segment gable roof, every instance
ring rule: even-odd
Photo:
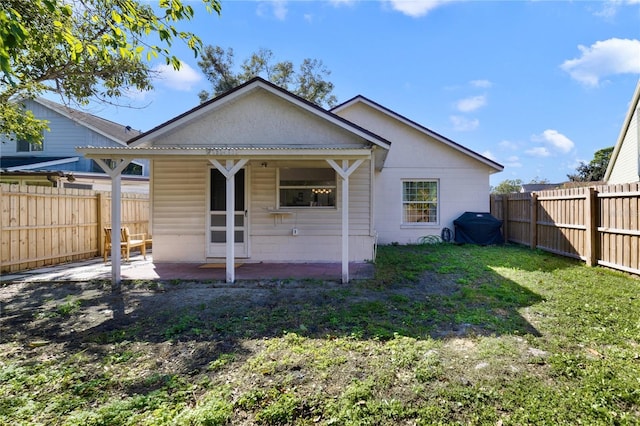
[[[385,139],[329,111],[269,82],[260,77],[255,77],[245,83],[195,107],[165,122],[146,132],[132,138],[127,142],[130,146],[137,147],[188,123],[204,115],[226,103],[230,102],[255,90],[262,89],[311,113],[329,122],[362,138],[375,145],[388,150],[391,143]]]
[[[497,172],[503,170],[504,166],[486,157],[467,148],[440,134],[381,105],[361,95],[357,95],[351,99],[331,109],[332,112],[336,112],[358,103],[362,103],[389,116],[422,133],[427,135],[444,144],[485,164],[493,169]]]
[[[99,117],[95,115],[72,108],[44,98],[35,98],[33,101],[77,123],[122,145],[126,144],[127,140],[140,134],[141,132],[130,127]]]
[[[619,135],[611,155],[604,177],[605,182],[609,180],[614,166],[616,162],[624,141],[636,109],[640,108],[640,80],[639,78],[633,96]],[[640,145],[640,140],[638,142]],[[638,173],[640,173],[639,169]]]

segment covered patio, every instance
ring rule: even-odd
[[[226,282],[226,264],[176,263],[154,263],[150,254],[145,261],[141,255],[132,256],[130,262],[123,262],[121,272],[122,280],[181,281]],[[342,274],[342,263],[235,263],[236,280],[243,281],[315,280],[340,281]],[[2,275],[0,279],[1,283],[20,282],[79,282],[95,280],[111,280],[112,262],[103,263],[102,257],[90,260],[31,270],[9,275]],[[349,272],[352,280],[370,279],[374,277],[374,265],[370,263],[358,263],[349,263]]]

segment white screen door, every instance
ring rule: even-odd
[[[226,178],[217,169],[213,168],[210,171],[208,230],[208,256],[213,257],[225,257],[226,253]],[[246,192],[245,187],[246,182],[245,175],[245,169],[240,169],[235,176],[235,206],[234,210],[235,224],[234,228],[235,252],[235,257],[247,257],[248,253],[247,245],[248,225]]]

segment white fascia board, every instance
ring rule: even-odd
[[[635,114],[637,118],[639,127],[638,130],[638,147],[640,151],[640,78],[638,81],[622,126],[611,156],[603,178],[605,182],[609,180],[621,148],[626,136],[629,127]],[[640,154],[639,152],[638,165],[639,168],[638,173],[640,176]]]
[[[212,157],[245,158],[253,159],[298,158],[362,158],[367,159],[372,157],[371,148],[331,149],[292,149],[282,148],[254,149],[250,148],[238,149],[222,147],[218,148],[113,148],[87,147],[77,147],[76,151],[88,158],[147,158],[170,157],[192,158],[197,157],[207,158]]]

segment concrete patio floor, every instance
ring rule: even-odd
[[[148,280],[169,281],[174,280],[225,281],[226,276],[225,264],[217,264],[153,263],[152,255],[148,254],[146,261],[140,255],[132,256],[130,262],[123,262],[121,266],[121,275],[123,280]],[[312,279],[341,281],[341,263],[236,263],[236,280],[267,280]],[[62,281],[77,282],[88,281],[96,279],[105,280],[111,280],[111,262],[104,263],[101,257],[83,261],[8,274],[1,274],[0,281],[4,284],[15,282],[58,282]],[[364,279],[374,278],[374,265],[369,263],[352,263],[349,268],[350,280]]]

